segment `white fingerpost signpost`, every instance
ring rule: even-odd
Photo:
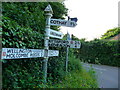
[[[50,20],[52,16],[53,12],[53,11],[50,5],[49,5],[44,9],[46,10],[44,10],[46,14],[45,13],[46,17],[46,22],[45,33],[46,31],[45,35],[44,46],[46,48],[44,48],[46,52],[47,56],[46,54],[46,57],[44,57],[43,64],[43,75],[44,83],[48,82],[46,81],[47,77],[47,65],[49,56],[48,58],[48,52],[49,48],[48,43],[49,38],[48,33],[50,29]]]

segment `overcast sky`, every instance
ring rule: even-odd
[[[67,27],[61,27],[61,31],[65,34],[67,31],[71,34],[73,34],[77,37],[81,39],[82,38],[86,38],[88,40],[92,40],[92,39],[101,37],[101,35],[102,35],[109,29],[111,29],[118,26],[118,3],[120,0],[66,0],[65,3],[66,7],[70,10],[68,10],[68,15],[73,18],[73,17],[77,17],[78,19],[77,26],[73,28]]]

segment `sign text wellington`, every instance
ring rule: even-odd
[[[2,59],[13,59],[26,58],[30,58],[43,57],[45,56],[45,50],[43,49],[25,49],[11,48],[2,48]],[[54,56],[58,56],[59,52],[58,50],[49,50],[48,52],[48,56],[51,56],[49,57]]]

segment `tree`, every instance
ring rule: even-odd
[[[118,27],[111,29],[107,30],[106,34],[105,32],[104,35],[102,35],[101,39],[110,39],[110,38],[115,36],[116,35],[120,33],[120,27]]]

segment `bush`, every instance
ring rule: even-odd
[[[65,75],[64,73],[63,79],[62,77],[57,83],[56,79],[53,83],[48,83],[47,88],[98,88],[98,85],[97,80],[95,74],[95,70],[94,72],[93,68],[89,69],[89,70],[87,73],[86,71],[82,66],[82,65],[79,59],[76,59],[75,55],[73,53],[69,53],[69,58],[68,71]],[[73,52],[73,49],[70,49],[70,52]]]
[[[16,3],[14,2],[3,2],[2,5],[2,15],[3,13],[2,20],[2,44],[3,48],[19,48],[38,49],[43,49],[44,47],[44,42],[45,24],[45,15],[44,10],[45,8],[48,4],[48,2],[37,2],[39,3],[21,2]],[[3,62],[2,66],[3,68],[3,74],[2,72],[3,80],[3,88],[39,88],[44,87],[43,83],[42,72],[42,64],[43,58],[28,58],[30,59],[8,60],[2,60]],[[55,50],[56,49],[60,51],[60,55],[58,59],[58,57],[49,58],[48,67],[48,81],[57,80],[61,80],[58,78],[62,78],[63,77],[64,63],[64,57],[65,59],[64,52],[64,48],[62,52],[61,48],[51,48]],[[63,4],[57,2],[55,3],[50,3],[52,7],[54,10],[52,11],[59,13],[56,15],[52,17],[54,18],[62,18],[62,16],[66,14],[66,9]],[[51,27],[54,28],[58,30],[58,27],[56,26]],[[58,8],[60,12],[57,12],[58,10]],[[58,7],[59,5],[59,9]]]
[[[81,44],[82,42],[82,47],[80,48],[78,52],[79,52],[79,54],[75,52],[73,53],[77,54],[75,55],[81,59],[79,60],[83,60],[81,61],[97,64],[101,64],[105,65],[118,66],[120,67],[120,50],[119,52],[120,41],[109,41],[97,40],[98,39],[91,41],[87,42],[89,41],[82,41]]]

